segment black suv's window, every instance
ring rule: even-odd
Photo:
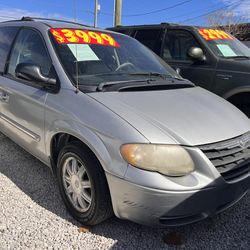
[[[1,27],[0,30],[0,59],[1,57],[0,64],[0,72],[3,73],[4,71],[5,66],[8,54],[10,50],[11,45],[13,41],[18,30],[18,28],[12,27]]]
[[[188,56],[188,52],[191,47],[200,47],[191,33],[187,31],[183,30],[169,30],[167,33],[164,44],[163,55],[163,59],[168,60],[189,60]]]
[[[135,38],[149,48],[159,55],[160,54],[161,46],[161,41],[162,29],[141,29],[143,30],[138,30],[135,35]]]
[[[8,71],[8,75],[9,74],[15,77],[15,70],[17,65],[21,63],[32,63],[37,65],[40,66],[42,74],[45,76],[49,76],[52,66],[52,64],[43,41],[41,37],[37,31],[30,29],[23,29],[19,33],[13,48],[9,63]]]

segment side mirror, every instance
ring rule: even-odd
[[[176,70],[176,72],[179,76],[181,72],[181,69],[177,67]]]
[[[188,55],[191,59],[201,61],[205,61],[206,59],[206,58],[202,49],[198,47],[191,47],[188,52]]]
[[[17,77],[25,80],[37,82],[41,84],[45,87],[51,87],[56,86],[56,79],[52,78],[45,77],[41,72],[40,66],[30,63],[21,63],[17,65],[15,72]]]

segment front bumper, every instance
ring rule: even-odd
[[[209,216],[220,212],[231,206],[241,199],[247,192],[250,187],[250,175],[234,183],[227,183],[221,178],[219,178],[202,189],[179,191],[181,190],[168,191],[136,184],[130,181],[107,174],[107,179],[109,184],[114,211],[117,217],[133,221],[142,224],[161,227],[168,226],[177,226],[192,223],[203,219]],[[141,179],[146,176],[141,175]]]

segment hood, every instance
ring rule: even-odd
[[[129,123],[143,135],[152,143],[160,143],[167,144],[175,143],[192,146],[206,144],[220,141],[235,137],[250,131],[250,121],[244,114],[232,105],[223,99],[199,87],[157,91],[123,92],[101,92],[87,94],[104,105]]]

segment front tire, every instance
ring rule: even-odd
[[[71,142],[62,149],[59,154],[57,166],[57,172],[59,187],[62,197],[66,206],[74,218],[86,225],[95,225],[107,219],[113,214],[109,190],[104,171],[96,158],[92,155],[86,152],[80,142]]]

